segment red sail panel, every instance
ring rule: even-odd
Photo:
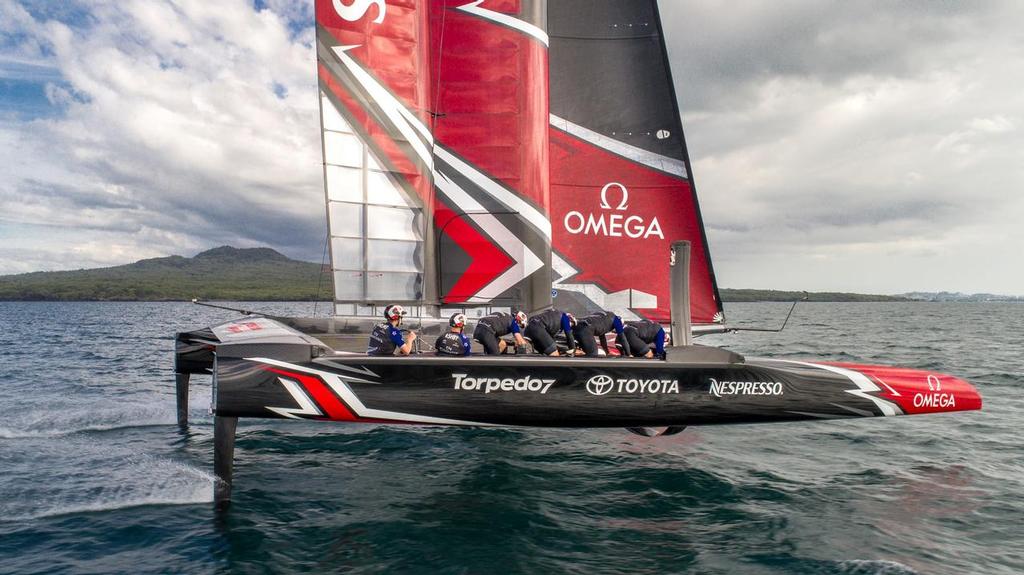
[[[547,47],[539,38],[543,3],[490,0],[480,3],[459,0],[433,0],[431,13],[432,69],[438,74],[434,104],[434,138],[443,149],[471,166],[473,171],[516,196],[544,218],[541,230],[514,215],[523,211],[519,207],[501,204],[471,177],[450,163],[438,169],[465,182],[463,197],[450,196],[451,211],[438,213],[435,225],[444,230],[439,243],[442,301],[453,304],[489,301],[535,309],[550,302],[548,192],[548,130]],[[471,214],[488,212],[496,217],[478,217]]]
[[[701,247],[701,225],[691,201],[692,193],[687,181],[673,175],[651,169],[597,147],[558,129],[551,130],[552,168],[552,215],[555,252],[576,268],[577,273],[561,282],[595,286],[607,294],[626,293],[617,300],[611,297],[600,303],[609,308],[627,308],[654,321],[669,322],[669,252],[672,241],[686,239],[692,241],[690,287],[692,320],[696,323],[711,323],[719,310],[705,252]],[[657,297],[644,299],[637,291]]]
[[[349,2],[318,0],[316,5],[319,76],[324,105],[324,145],[333,266],[335,270],[336,300],[367,303],[400,294],[399,300],[435,305],[471,303],[522,306],[530,310],[550,303],[550,229],[549,210],[547,53],[543,0],[361,0]]]
[[[548,4],[550,42],[551,186],[555,288],[560,292],[555,305],[599,307],[663,322],[670,320],[669,247],[673,241],[688,240],[691,244],[691,314],[694,324],[721,321],[721,307],[693,183],[656,2],[652,0],[561,0]]]
[[[331,256],[335,290],[336,314],[356,313],[358,304],[419,303],[436,299],[436,273],[427,256],[433,252],[433,229],[430,218],[433,195],[428,120],[430,76],[427,8],[414,0],[363,0],[347,3],[329,0],[315,2],[317,29],[316,38]]]

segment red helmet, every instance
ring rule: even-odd
[[[466,316],[462,313],[454,313],[450,318],[449,323],[451,327],[464,327],[466,322]]]

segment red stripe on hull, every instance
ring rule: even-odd
[[[328,387],[321,379],[310,375],[285,371],[269,367],[265,369],[298,382],[320,407],[324,412],[327,418],[333,420],[354,422],[359,420],[356,416]]]

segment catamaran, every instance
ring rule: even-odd
[[[981,409],[982,398],[969,383],[949,375],[920,370],[828,362],[746,358],[727,350],[693,344],[695,334],[727,331],[700,212],[656,0],[316,0],[315,14],[323,163],[335,305],[329,318],[247,316],[208,328],[176,334],[178,421],[187,425],[189,375],[212,374],[217,505],[229,503],[237,418],[281,418],[364,423],[482,426],[619,427],[647,435],[678,432],[686,426],[888,416]],[[475,317],[497,310],[611,310],[625,319],[649,319],[670,325],[673,345],[662,359],[501,356],[441,357],[426,353],[400,357],[365,356],[367,335],[389,303],[412,310],[405,324],[423,334],[439,334],[453,310]]]

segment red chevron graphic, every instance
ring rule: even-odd
[[[285,371],[265,366],[266,370],[299,382],[303,387],[331,420],[355,422],[359,420],[334,394],[319,378],[309,375]]]
[[[471,263],[448,293],[443,295],[445,303],[460,303],[465,302],[511,267],[515,263],[508,255],[486,238],[463,217],[462,217],[435,198],[434,208],[435,214],[435,225],[447,235],[464,251],[471,257]]]

